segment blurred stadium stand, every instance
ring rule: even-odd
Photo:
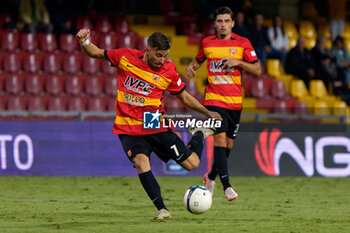
[[[117,71],[109,62],[90,58],[85,55],[79,45],[74,35],[68,33],[58,34],[40,32],[33,34],[14,29],[0,29],[0,108],[2,112],[21,111],[58,112],[80,111],[103,112],[110,116],[114,115],[117,84]],[[146,49],[148,36],[155,31],[160,31],[170,36],[172,45],[169,57],[176,65],[177,69],[186,83],[188,92],[202,101],[206,82],[206,62],[197,72],[196,80],[187,80],[183,75],[187,66],[199,49],[199,43],[204,36],[216,33],[212,21],[199,15],[193,2],[183,1],[177,1],[177,6],[168,1],[160,1],[157,7],[159,15],[132,13],[124,15],[96,12],[92,14],[80,15],[74,18],[76,28],[91,28],[91,41],[101,48],[107,49],[126,48]],[[282,63],[277,59],[267,59],[262,66],[264,72],[257,78],[244,72],[242,76],[242,86],[245,97],[243,103],[243,122],[244,116],[255,115],[278,116],[282,117],[293,116],[297,119],[304,119],[300,116],[312,116],[319,120],[326,116],[335,117],[341,121],[349,114],[349,106],[340,97],[329,91],[321,80],[311,80],[309,89],[305,86],[304,82],[296,77],[285,73]],[[295,46],[299,36],[307,37],[306,46],[309,50],[314,46],[318,35],[323,35],[328,38],[327,47],[331,47],[329,23],[325,17],[320,16],[314,4],[301,3],[300,15],[296,18],[285,13],[284,28],[289,40],[289,49]],[[164,95],[164,102],[168,109],[186,112],[190,112],[174,96]],[[350,22],[346,22],[343,34],[346,46],[350,49]],[[268,15],[266,24],[271,24],[272,12],[264,8]],[[281,14],[291,3],[281,3]],[[299,1],[291,1],[299,5]],[[3,17],[7,13],[0,13]],[[291,13],[296,5],[291,8]]]

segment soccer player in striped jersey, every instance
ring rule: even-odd
[[[215,11],[215,27],[218,34],[206,37],[202,40],[199,53],[197,55],[189,65],[186,70],[186,75],[190,78],[195,77],[195,72],[206,59],[207,65],[208,77],[205,92],[205,100],[204,105],[210,110],[219,112],[224,120],[222,122],[221,128],[217,128],[214,137],[214,161],[211,171],[204,175],[205,186],[213,193],[215,185],[215,179],[218,173],[223,186],[226,199],[231,201],[239,197],[233,189],[229,181],[227,159],[233,146],[238,130],[242,106],[241,74],[243,70],[259,76],[261,71],[256,54],[251,44],[248,39],[232,33],[232,29],[234,25],[234,18],[232,10],[227,7],[221,7]]]
[[[199,166],[203,145],[203,139],[214,133],[215,129],[203,129],[196,132],[191,139],[187,146],[183,142],[168,125],[162,123],[167,120],[164,116],[163,94],[165,90],[178,97],[183,104],[211,118],[222,120],[220,114],[210,111],[185,91],[185,86],[176,70],[175,64],[166,60],[170,47],[169,39],[163,33],[153,33],[148,40],[148,48],[143,51],[124,48],[112,50],[103,50],[97,47],[89,41],[90,29],[81,29],[76,35],[85,53],[90,57],[108,60],[112,66],[118,68],[118,78],[116,116],[113,129],[113,133],[118,135],[126,155],[136,168],[140,181],[148,195],[158,210],[157,220],[163,220],[171,217],[170,213],[163,202],[159,185],[152,173],[149,158],[153,150],[162,161],[168,162],[171,158],[187,170],[192,170]]]

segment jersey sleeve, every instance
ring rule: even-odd
[[[115,49],[113,50],[106,50],[104,51],[105,57],[106,57],[108,61],[109,60],[112,65],[112,66],[117,67],[118,67],[120,60],[120,59],[125,52],[126,52],[125,49]]]
[[[207,59],[205,55],[203,46],[203,42],[202,40],[200,47],[200,49],[196,57],[196,60],[200,63],[202,63]]]
[[[175,68],[175,64],[174,67],[174,68],[170,74],[171,81],[167,89],[172,95],[176,95],[180,93],[185,90],[185,83],[181,80],[180,75],[176,72]]]
[[[258,58],[254,49],[249,40],[246,40],[243,53],[243,57],[246,62],[252,63],[258,61]]]

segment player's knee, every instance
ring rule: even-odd
[[[188,159],[188,162],[186,163],[184,167],[186,170],[191,171],[195,169],[199,166],[200,162],[200,160],[197,154],[193,153],[192,154]]]
[[[133,160],[133,164],[134,163],[136,170],[137,168],[138,173],[142,173],[148,171],[150,168],[149,159],[146,155],[142,154],[138,154]]]
[[[226,148],[228,149],[232,149],[232,148],[234,145],[234,140],[230,139],[231,140],[227,140],[226,144]]]
[[[226,137],[225,133],[221,133],[219,134],[214,136],[214,146],[217,147],[226,147],[227,145]]]

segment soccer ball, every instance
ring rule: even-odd
[[[205,212],[209,210],[211,206],[212,202],[212,198],[211,194],[208,189],[202,186],[196,185],[198,186],[193,186],[187,189],[184,196],[184,204],[187,210],[190,212],[194,214],[200,214]]]

